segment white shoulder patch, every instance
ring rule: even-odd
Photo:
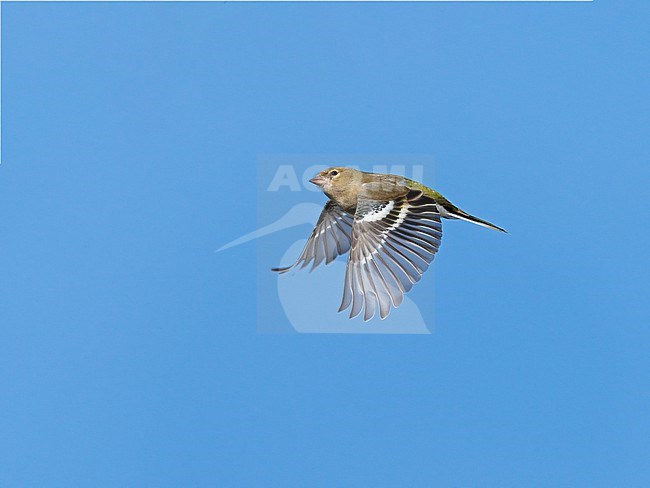
[[[378,205],[373,207],[371,211],[366,214],[361,221],[364,222],[370,222],[377,221],[383,219],[388,216],[391,211],[394,207],[394,201],[390,201],[382,206]]]

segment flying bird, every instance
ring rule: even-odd
[[[356,317],[363,310],[364,321],[370,320],[378,310],[381,320],[388,315],[392,306],[397,307],[402,303],[404,295],[418,282],[432,261],[441,244],[442,230],[441,218],[463,220],[502,232],[507,232],[498,226],[464,212],[436,191],[420,183],[401,176],[363,172],[347,167],[332,167],[317,174],[310,182],[320,187],[328,199],[302,252],[293,265],[272,270],[282,274],[296,267],[303,268],[312,263],[311,271],[322,263],[329,264],[338,256],[349,252],[345,275],[343,296],[339,312],[351,307],[350,318]]]

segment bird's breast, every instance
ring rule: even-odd
[[[333,192],[325,192],[327,196],[349,214],[353,216],[356,211],[357,203],[357,195],[342,194],[338,194]]]

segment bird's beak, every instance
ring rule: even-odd
[[[320,175],[318,175],[308,181],[320,187],[322,187],[326,182],[326,178]]]

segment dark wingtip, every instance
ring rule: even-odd
[[[281,274],[285,273],[292,267],[280,267],[278,268],[271,268],[271,271],[274,272]]]

